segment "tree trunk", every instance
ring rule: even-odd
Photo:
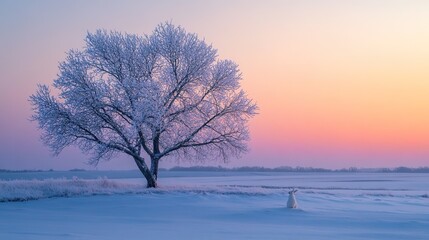
[[[147,188],[155,188],[157,187],[157,183],[156,179],[147,166],[143,159],[135,157],[134,158],[134,159],[139,169],[146,179],[147,181]]]
[[[159,159],[155,158],[151,158],[151,172],[155,179],[156,180],[157,180],[158,174]]]
[[[156,133],[153,139],[153,155],[151,158],[151,171],[152,175],[156,178],[154,179],[157,180],[158,174],[158,167],[159,159],[158,154],[160,153],[159,144],[160,134],[160,130],[158,129],[157,128]]]

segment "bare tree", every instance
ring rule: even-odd
[[[256,114],[257,107],[240,88],[241,74],[236,64],[229,60],[217,60],[217,51],[194,34],[187,33],[183,28],[175,26],[170,23],[164,23],[157,26],[151,35],[141,36],[101,30],[88,34],[85,41],[86,45],[83,50],[72,50],[68,52],[66,60],[60,64],[58,78],[54,81],[53,86],[58,94],[54,95],[46,85],[39,85],[36,93],[30,97],[34,112],[32,119],[37,121],[42,132],[42,139],[57,155],[68,145],[76,145],[84,152],[93,155],[89,162],[96,165],[102,159],[108,159],[118,153],[124,153],[131,156],[146,179],[149,187],[156,187],[159,160],[168,156],[184,159],[227,159],[231,155],[237,156],[246,151],[246,142],[249,137],[247,121]],[[146,160],[150,159],[150,169]]]

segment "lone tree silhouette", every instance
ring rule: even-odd
[[[182,28],[169,23],[162,23],[156,27],[151,35],[142,36],[102,30],[87,34],[85,41],[86,45],[82,50],[69,50],[66,60],[60,63],[58,77],[54,82],[55,94],[45,85],[39,85],[37,91],[30,98],[34,113],[31,120],[37,121],[42,132],[42,140],[57,155],[67,146],[76,145],[84,152],[92,155],[90,163],[96,165],[103,159],[107,160],[119,153],[125,153],[131,157],[147,180],[147,187],[156,187],[159,161],[164,157],[171,156],[181,159],[196,159],[205,160],[222,159],[226,161],[230,155],[238,156],[247,150],[246,143],[249,138],[248,120],[256,114],[257,106],[240,88],[241,73],[234,61],[217,59],[217,50],[193,34],[188,33]]]

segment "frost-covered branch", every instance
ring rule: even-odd
[[[99,30],[94,33],[87,33],[85,49],[69,51],[65,61],[60,64],[58,77],[53,85],[59,93],[58,97],[52,94],[47,86],[40,85],[36,93],[30,97],[34,111],[33,120],[37,121],[42,132],[42,140],[57,154],[68,145],[76,145],[83,151],[93,154],[92,163],[97,164],[100,159],[109,159],[117,153],[124,153],[131,156],[148,181],[148,186],[156,186],[158,163],[161,158],[168,156],[187,158],[207,159],[220,157],[225,160],[231,155],[238,155],[247,149],[245,144],[249,137],[247,121],[256,114],[257,107],[240,88],[241,75],[237,64],[229,60],[218,60],[216,49],[199,39],[197,35],[187,33],[183,28],[174,26],[169,22],[157,26],[151,35],[140,36],[112,31]],[[151,159],[151,170],[149,171],[144,155]]]

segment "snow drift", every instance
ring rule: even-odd
[[[34,200],[44,198],[61,197],[82,196],[131,193],[144,190],[144,185],[122,183],[115,181],[109,180],[106,178],[101,178],[94,180],[84,180],[76,178],[71,179],[56,179],[34,180],[24,180],[0,181],[0,202]]]

